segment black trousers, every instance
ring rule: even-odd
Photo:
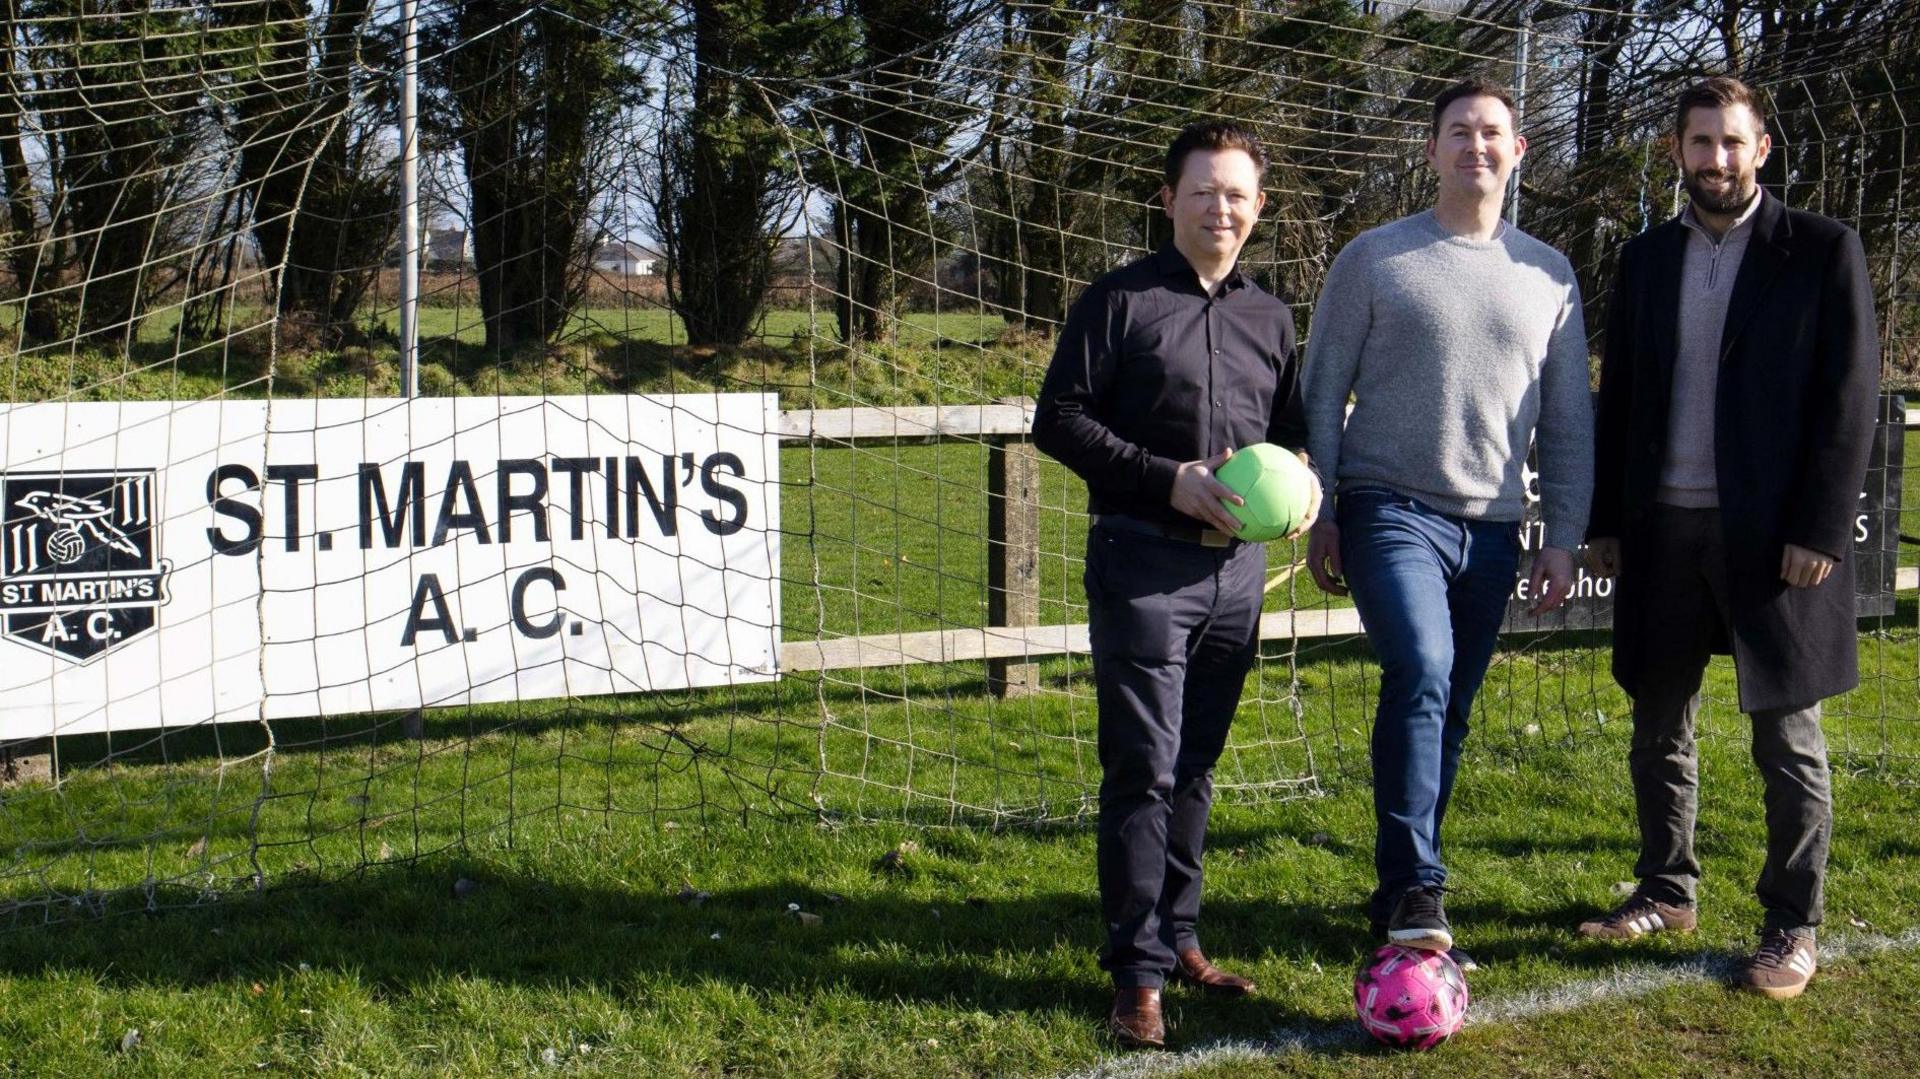
[[[1098,702],[1098,747],[1102,768],[1097,865],[1107,945],[1102,964],[1118,987],[1161,987],[1173,968],[1177,951],[1198,946],[1195,928],[1201,901],[1204,838],[1212,797],[1212,770],[1225,744],[1244,681],[1256,655],[1265,563],[1264,546],[1236,542],[1220,548],[1189,543],[1102,520],[1090,531],[1086,571],[1091,645]]]
[[[1630,763],[1641,842],[1635,871],[1645,892],[1667,903],[1692,903],[1701,869],[1692,845],[1698,800],[1698,770],[1694,734],[1699,691],[1714,640],[1727,618],[1727,588],[1721,519],[1718,510],[1679,508],[1656,503],[1646,535],[1648,580],[1622,583],[1658,598],[1641,630],[1646,663],[1634,708]],[[1823,916],[1823,887],[1832,823],[1830,780],[1819,704],[1751,712],[1751,756],[1763,779],[1768,850],[1756,888],[1767,928],[1800,929],[1819,925]]]

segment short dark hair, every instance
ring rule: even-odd
[[[1207,121],[1191,124],[1183,128],[1170,145],[1165,156],[1164,177],[1167,188],[1176,189],[1187,157],[1196,150],[1214,151],[1241,150],[1250,157],[1259,175],[1264,178],[1269,159],[1257,136],[1247,126],[1231,121]]]
[[[1494,98],[1504,104],[1509,112],[1517,120],[1517,110],[1514,98],[1508,88],[1501,84],[1487,79],[1475,77],[1460,81],[1443,90],[1433,101],[1430,136],[1437,139],[1440,132],[1441,120],[1448,107],[1456,101],[1465,98],[1482,96]]]
[[[1737,78],[1723,75],[1708,78],[1689,86],[1678,95],[1674,120],[1674,134],[1676,139],[1684,136],[1689,113],[1696,108],[1720,109],[1743,104],[1750,110],[1761,132],[1766,130],[1766,115],[1758,96],[1752,88]]]

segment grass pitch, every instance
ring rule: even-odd
[[[446,847],[411,864],[342,874],[331,863],[262,896],[38,927],[16,924],[0,942],[0,1061],[23,1074],[510,1074],[562,1068],[582,1074],[961,1075],[1079,1073],[1112,1063],[1097,1024],[1105,1002],[1089,827],[966,828],[749,817],[683,823],[629,798],[627,765],[594,756],[637,740],[629,723],[578,722],[518,736],[520,815],[502,824],[505,782],[464,788],[470,832],[461,844],[431,812],[345,833]],[[1761,860],[1760,794],[1737,718],[1717,709],[1705,725],[1700,851],[1707,869],[1700,934],[1618,947],[1577,940],[1570,928],[1630,873],[1633,850],[1623,722],[1522,745],[1496,734],[1472,741],[1447,835],[1456,930],[1484,965],[1471,979],[1478,1009],[1508,1017],[1474,1024],[1435,1054],[1412,1058],[1370,1048],[1350,1032],[1350,974],[1370,949],[1359,907],[1370,881],[1371,804],[1364,782],[1329,782],[1318,797],[1225,803],[1214,815],[1203,936],[1211,955],[1261,982],[1260,995],[1240,1002],[1169,993],[1176,1045],[1199,1053],[1125,1062],[1160,1074],[1243,1074],[1247,1068],[1326,1075],[1499,1070],[1524,1075],[1861,1073],[1920,1062],[1897,1007],[1920,964],[1911,946],[1871,955],[1859,943],[1920,926],[1920,849],[1911,837],[1912,772],[1839,769],[1827,940],[1856,954],[1827,965],[1801,1002],[1781,1006],[1694,979],[1603,999],[1597,990],[1613,971],[1647,972],[1729,957],[1748,945],[1760,912],[1748,889]],[[370,739],[362,754],[413,760],[405,775],[425,793],[486,771],[477,752]],[[310,814],[361,813],[352,794],[311,781],[335,752],[284,754],[277,772]],[[611,767],[616,805],[551,808],[571,791],[598,793]],[[1567,1011],[1513,1008],[1546,991],[1570,998]],[[1255,1053],[1205,1053],[1222,1042],[1267,1043]]]
[[[1371,812],[1364,745],[1375,672],[1363,641],[1268,642],[1222,765],[1202,932],[1210,953],[1263,986],[1251,1001],[1169,994],[1176,1053],[1117,1059],[1098,1028],[1105,1004],[1090,822],[1094,712],[1084,660],[1047,660],[1038,697],[994,699],[978,663],[851,671],[723,691],[441,710],[413,742],[392,715],[291,722],[233,727],[62,740],[62,786],[14,787],[0,806],[7,898],[21,902],[0,932],[0,1063],[23,1074],[497,1074],[874,1075],[1372,1073],[1494,1071],[1537,1076],[1864,1072],[1920,1063],[1894,1002],[1919,971],[1920,859],[1910,820],[1920,789],[1919,620],[1912,600],[1861,639],[1868,684],[1828,707],[1838,806],[1826,939],[1839,951],[1801,1001],[1781,1007],[1684,973],[1725,967],[1749,943],[1760,912],[1749,891],[1763,852],[1760,794],[1724,660],[1709,671],[1699,848],[1707,869],[1699,936],[1613,948],[1575,939],[1572,924],[1611,903],[1634,858],[1625,710],[1595,634],[1509,639],[1485,688],[1447,835],[1456,928],[1484,966],[1472,979],[1481,1021],[1436,1053],[1413,1058],[1371,1048],[1349,1022],[1351,972],[1370,950],[1359,905],[1371,883]],[[905,484],[894,532],[864,531],[860,493],[876,491],[853,456],[816,461],[815,515],[848,537],[788,547],[790,581],[818,575],[831,588],[788,592],[788,623],[848,631],[974,624],[969,567],[981,563],[955,502],[977,465],[954,448],[916,447],[865,459],[945,480]],[[1063,614],[1076,616],[1072,525],[1064,518],[1046,590]]]
[[[1246,1002],[1170,993],[1176,1053],[1117,1059],[1098,1029],[1106,1001],[1092,868],[1093,705],[1084,658],[1045,661],[1040,696],[999,701],[976,663],[840,672],[733,690],[441,710],[412,741],[392,715],[61,739],[58,787],[36,782],[0,791],[0,1069],[38,1075],[659,1073],[692,1075],[1285,1074],[1858,1074],[1920,1065],[1909,1029],[1920,857],[1910,821],[1920,790],[1920,619],[1910,598],[1894,617],[1862,626],[1863,688],[1829,706],[1838,806],[1826,936],[1837,954],[1799,1003],[1752,1000],[1685,972],[1721,969],[1749,943],[1760,913],[1749,891],[1763,851],[1759,793],[1724,661],[1709,672],[1699,849],[1707,867],[1700,935],[1609,948],[1575,939],[1572,924],[1610,903],[1633,858],[1625,712],[1594,634],[1510,639],[1486,686],[1447,835],[1460,939],[1484,964],[1472,980],[1480,1020],[1438,1052],[1412,1058],[1370,1048],[1349,1023],[1351,971],[1370,950],[1359,907],[1371,880],[1366,731],[1376,673],[1363,641],[1269,642],[1222,764],[1202,931],[1210,953],[1263,986]],[[985,450],[955,444],[786,453],[785,621],[789,638],[979,625],[985,603]],[[988,329],[966,342],[887,355],[755,352],[656,377],[636,339],[516,366],[468,365],[463,344],[432,358],[451,393],[785,386],[790,408],[1032,393],[1033,355],[982,370]],[[158,397],[264,392],[265,376],[246,355],[217,350],[146,365],[85,355],[15,365],[15,397]],[[1080,621],[1081,490],[1052,464],[1042,475],[1042,621]],[[283,359],[274,392],[390,393],[389,356],[333,353]],[[1304,578],[1269,595],[1272,609],[1325,604]]]

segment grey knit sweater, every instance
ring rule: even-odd
[[[1564,255],[1508,225],[1492,241],[1478,242],[1449,234],[1428,211],[1367,231],[1349,243],[1333,262],[1314,313],[1302,376],[1310,450],[1320,474],[1339,488],[1371,483],[1386,486],[1458,517],[1520,521],[1525,501],[1523,466],[1531,437],[1536,437],[1546,545],[1573,549],[1585,531],[1593,479],[1592,424],[1587,348],[1578,283]],[[1354,409],[1341,424],[1350,393]]]

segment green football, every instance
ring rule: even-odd
[[[1270,443],[1257,443],[1237,450],[1216,472],[1216,479],[1245,500],[1244,506],[1223,502],[1229,512],[1244,524],[1234,535],[1241,540],[1259,542],[1281,538],[1294,530],[1305,518],[1310,506],[1315,483],[1312,472],[1291,452]]]

